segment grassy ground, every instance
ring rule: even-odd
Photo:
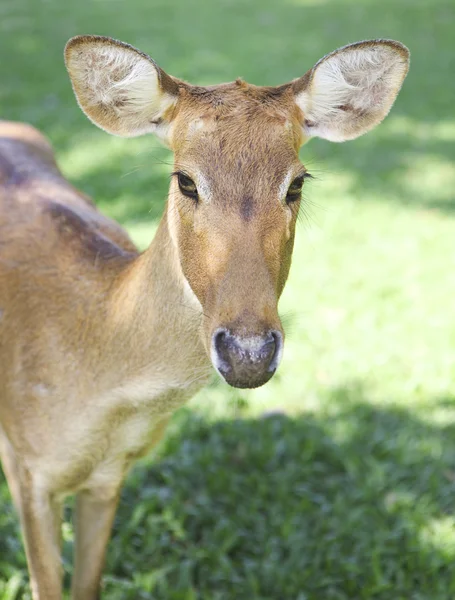
[[[177,415],[156,460],[143,462],[128,478],[108,555],[103,599],[116,600],[449,600],[455,598],[455,188],[454,46],[455,6],[450,0],[255,0],[187,1],[153,0],[104,1],[11,0],[0,5],[0,116],[29,121],[44,130],[54,143],[63,170],[74,183],[93,196],[104,210],[120,220],[143,247],[151,238],[164,203],[170,168],[170,155],[152,139],[122,140],[111,138],[91,126],[76,106],[62,62],[62,45],[75,33],[96,33],[122,38],[148,52],[169,72],[197,83],[213,83],[241,76],[256,84],[278,84],[301,74],[325,53],[345,43],[372,37],[388,37],[402,40],[413,51],[410,75],[391,115],[374,133],[344,146],[315,141],[302,150],[302,159],[317,178],[307,189],[306,218],[302,219],[291,276],[281,306],[289,328],[286,352],[280,372],[264,389],[239,393],[216,381]],[[6,487],[0,473],[0,600],[28,599],[24,555]],[[66,572],[69,578],[72,534],[69,511],[65,531]],[[260,418],[261,412],[281,409],[287,414]]]

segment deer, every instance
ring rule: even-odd
[[[29,124],[8,122],[0,123],[0,457],[15,507],[19,514],[34,600],[62,599],[61,514],[64,498],[75,494],[75,546],[71,592],[73,600],[95,600],[99,597],[106,550],[123,480],[134,461],[149,452],[161,438],[170,416],[206,383],[214,369],[229,386],[252,389],[266,383],[276,371],[283,355],[284,333],[278,313],[278,301],[288,278],[302,189],[310,174],[299,159],[299,148],[313,136],[337,142],[354,139],[377,126],[390,111],[409,68],[409,50],[400,42],[382,39],[351,43],[323,57],[306,74],[278,87],[260,87],[241,80],[205,87],[190,84],[166,73],[149,56],[123,42],[106,37],[86,35],[71,38],[65,47],[65,62],[79,107],[94,124],[112,135],[130,137],[154,133],[175,155],[167,203],[155,236],[147,250],[140,253],[120,225],[100,213],[90,199],[72,186],[59,171],[50,142]]]

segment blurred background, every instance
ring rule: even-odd
[[[213,84],[241,77],[257,85],[276,85],[301,75],[325,54],[347,43],[370,38],[397,38],[411,49],[411,69],[392,112],[373,133],[341,145],[315,140],[301,150],[301,159],[315,177],[306,188],[290,279],[280,305],[288,333],[281,371],[265,387],[249,392],[234,390],[216,379],[176,415],[156,456],[143,462],[129,475],[109,549],[103,595],[105,599],[210,600],[449,600],[455,598],[455,333],[455,6],[452,0],[127,0],[2,0],[0,7],[0,118],[30,122],[51,139],[61,168],[71,182],[94,198],[101,210],[120,221],[142,249],[151,241],[164,206],[173,157],[152,136],[127,141],[109,136],[89,123],[77,106],[63,63],[62,49],[71,35],[93,33],[122,39],[151,55],[166,72],[198,84]],[[24,554],[6,486],[0,470],[0,600],[29,599]],[[64,529],[66,586],[69,578],[72,535],[70,507]]]

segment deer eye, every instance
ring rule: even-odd
[[[300,175],[294,179],[289,188],[286,197],[286,202],[289,204],[297,201],[300,199],[305,175]]]
[[[198,193],[197,188],[193,180],[182,172],[176,173],[178,181],[179,188],[182,193],[186,196],[192,198],[196,200],[198,199]]]

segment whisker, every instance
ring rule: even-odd
[[[205,373],[199,375],[191,379],[190,378],[186,379],[183,383],[184,386],[190,386],[200,381],[204,381],[205,382],[208,376],[209,378],[213,373],[213,368],[210,368],[210,371],[208,368]]]
[[[210,320],[211,318],[212,320],[213,316],[209,315],[202,310],[189,305],[182,302],[179,303],[179,304],[184,307],[191,310],[199,315],[203,316]]]

